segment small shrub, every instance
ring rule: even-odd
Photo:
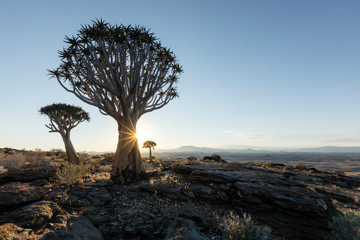
[[[49,157],[54,157],[65,158],[66,156],[66,152],[64,150],[60,149],[57,149],[53,148],[55,149],[50,149],[50,150],[46,152],[46,155]]]
[[[255,219],[254,221],[250,215],[251,214],[243,213],[243,218],[241,218],[236,214],[231,212],[223,218],[220,226],[229,239],[234,240],[240,240],[244,239],[251,240],[263,240],[270,239],[271,235],[271,228],[267,226],[261,226],[256,224]]]
[[[227,168],[230,168],[234,170],[240,170],[244,168],[244,164],[243,163],[232,161],[234,162],[229,162],[225,164],[226,169]]]
[[[262,162],[258,164],[263,168],[269,168],[273,167],[272,163],[271,163]]]
[[[329,228],[332,230],[330,239],[339,240],[356,239],[360,239],[360,210],[347,209],[342,211],[342,214],[333,217],[331,221],[330,223],[329,221]]]
[[[339,186],[335,185],[331,185],[330,188],[333,192],[340,192],[341,190],[341,188]]]
[[[302,170],[306,170],[309,168],[305,165],[300,163],[298,164],[296,164],[292,167],[295,169]]]
[[[0,166],[2,166],[7,169],[8,169],[9,172],[16,172],[23,168],[25,168],[24,167],[26,163],[26,158],[25,154],[20,153],[16,153],[18,154],[6,155],[0,160]]]
[[[162,183],[166,184],[175,185],[180,185],[179,179],[176,177],[172,175],[166,174],[162,176],[161,175],[161,179]]]
[[[149,183],[152,185],[156,184],[159,185],[168,185],[177,186],[181,185],[180,180],[175,176],[169,174],[165,174],[158,178],[151,178],[149,179]]]
[[[110,164],[114,161],[115,157],[115,154],[113,153],[107,153],[103,155],[105,157],[101,160],[101,164]]]
[[[18,172],[27,169],[34,169],[42,171],[50,171],[54,168],[51,167],[51,161],[46,157],[45,153],[41,152],[37,152],[32,151],[28,152],[22,153],[17,153],[10,155],[6,155],[1,159],[0,160],[0,166],[2,166],[7,169],[8,169],[9,172]]]
[[[88,154],[84,153],[79,153],[78,156],[80,162],[83,163],[88,163],[92,161],[92,156]]]
[[[346,176],[345,172],[344,171],[336,170],[331,170],[333,171],[329,171],[327,172],[336,176]]]
[[[68,185],[73,185],[81,181],[84,177],[90,173],[91,168],[89,164],[88,164],[81,163],[77,165],[73,164],[68,164],[61,168],[57,169],[56,174],[58,177],[60,182],[65,184]]]

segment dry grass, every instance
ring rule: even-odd
[[[53,170],[52,166],[51,165],[51,160],[46,155],[44,152],[36,151],[31,151],[27,152],[21,153],[8,154],[4,156],[0,159],[0,166],[1,166],[5,169],[6,169],[10,172],[16,172],[29,169],[35,169],[41,171],[49,171]]]
[[[77,184],[83,182],[85,176],[86,177],[91,171],[91,166],[92,165],[88,164],[81,163],[76,165],[74,164],[67,164],[61,168],[57,169],[56,174],[59,179],[60,183],[71,186],[72,185]]]
[[[341,210],[341,214],[334,216],[329,224],[330,229],[332,230],[330,239],[360,239],[360,211],[351,209],[339,209]]]
[[[228,213],[230,214],[224,216],[220,221],[220,226],[229,239],[236,240],[248,239],[251,240],[261,240],[272,239],[271,232],[271,228],[267,226],[262,226],[257,224],[255,220],[252,218],[250,214],[245,213],[244,212],[242,218],[232,212]]]

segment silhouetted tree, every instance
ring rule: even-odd
[[[84,111],[81,107],[78,107],[66,104],[53,104],[41,108],[39,112],[43,115],[47,115],[50,120],[50,124],[44,125],[51,130],[48,132],[59,132],[64,142],[68,161],[75,164],[79,163],[79,159],[74,148],[70,139],[70,131],[80,123],[86,121],[90,120],[88,113]]]
[[[144,142],[142,148],[149,148],[149,157],[151,162],[152,160],[152,153],[151,149],[155,150],[154,149],[154,148],[156,145],[156,143],[154,141],[148,140]]]
[[[65,42],[69,45],[58,53],[62,61],[58,68],[49,71],[52,77],[56,78],[63,88],[72,93],[86,103],[98,107],[101,113],[112,117],[117,121],[119,137],[111,172],[112,180],[121,183],[128,179],[136,179],[144,173],[141,157],[137,140],[135,136],[137,122],[143,114],[162,108],[171,100],[178,96],[175,86],[182,68],[177,62],[176,57],[170,49],[163,47],[160,41],[155,38],[153,33],[143,27],[137,26],[110,25],[102,20],[96,20],[90,25],[82,26],[77,35],[70,37],[65,36]]]

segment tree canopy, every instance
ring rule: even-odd
[[[154,141],[148,140],[144,142],[142,148],[152,148],[154,151],[154,147],[156,146],[156,143]]]
[[[119,119],[129,114],[136,120],[143,114],[160,108],[167,104],[170,100],[178,96],[176,85],[179,74],[183,71],[174,54],[169,48],[165,48],[149,30],[139,26],[110,25],[102,20],[95,20],[92,25],[83,25],[76,36],[65,37],[65,43],[69,46],[58,52],[62,62],[58,68],[49,71],[52,77],[55,77],[64,88],[85,102],[99,108],[102,113]]]
[[[72,129],[82,122],[86,121],[90,121],[89,114],[80,107],[75,106],[61,103],[55,103],[41,108],[39,112],[43,115],[47,115],[50,119],[50,124],[45,126],[50,129],[50,132],[59,132]]]

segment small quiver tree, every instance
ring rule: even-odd
[[[90,119],[88,113],[84,111],[81,107],[78,107],[66,104],[53,104],[41,108],[39,112],[43,115],[47,115],[50,120],[50,124],[44,125],[51,130],[48,132],[58,132],[61,136],[64,142],[67,156],[67,160],[71,163],[77,164],[79,163],[79,159],[74,148],[70,139],[70,131],[80,123],[84,121],[89,121]]]
[[[62,61],[58,68],[49,71],[53,78],[57,79],[61,86],[67,91],[72,93],[86,103],[98,107],[101,113],[113,117],[118,125],[118,142],[114,160],[112,164],[111,178],[114,182],[122,183],[140,178],[145,173],[140,154],[138,142],[135,136],[137,122],[142,115],[161,108],[178,96],[175,86],[182,68],[177,62],[176,57],[170,49],[163,47],[160,41],[155,38],[153,34],[143,27],[135,26],[111,25],[101,20],[95,20],[92,25],[84,25],[75,37],[65,37],[65,42],[69,45],[58,53]]]
[[[152,161],[152,153],[151,149],[155,150],[154,149],[154,148],[156,145],[156,143],[154,141],[148,140],[144,142],[142,148],[149,148],[149,158],[151,163]]]

